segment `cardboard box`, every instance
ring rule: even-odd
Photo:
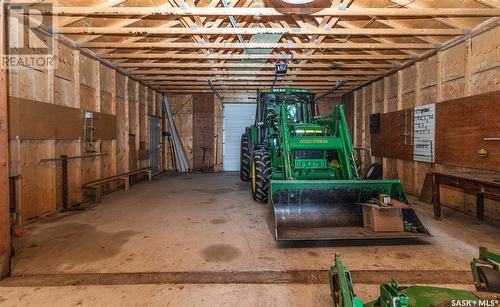
[[[381,207],[371,204],[363,204],[363,219],[364,227],[372,230],[376,232],[397,232],[404,231],[404,228],[402,215],[402,211],[400,208],[386,207]]]

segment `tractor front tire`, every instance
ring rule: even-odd
[[[268,199],[268,193],[271,177],[271,163],[269,155],[267,151],[263,150],[255,150],[254,153],[251,166],[252,172],[252,196],[255,201],[263,203],[267,203]]]
[[[251,155],[248,144],[249,142],[247,133],[243,133],[241,137],[240,150],[240,176],[241,180],[245,182],[249,182],[251,179],[251,173],[250,175],[251,169]]]

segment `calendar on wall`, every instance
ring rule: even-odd
[[[435,119],[436,111],[435,104],[426,104],[428,105],[419,106],[414,108],[414,125],[413,142],[414,148],[413,153],[413,157],[415,161],[434,163],[435,159]]]

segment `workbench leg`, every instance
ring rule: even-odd
[[[434,214],[434,218],[437,220],[441,220],[441,208],[440,197],[440,193],[439,189],[440,189],[438,178],[434,173],[433,178],[433,200]]]
[[[95,202],[98,203],[101,201],[102,195],[102,188],[101,186],[97,186],[95,192]]]
[[[124,187],[125,191],[129,191],[129,177],[127,176],[123,178],[124,180]]]
[[[484,194],[482,193],[477,193],[476,196],[476,215],[478,219],[484,219]]]

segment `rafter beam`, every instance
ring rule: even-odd
[[[352,43],[348,42],[344,43],[262,43],[188,43],[177,42],[175,43],[163,42],[158,43],[148,42],[143,42],[127,43],[119,42],[115,43],[111,42],[91,42],[82,44],[83,47],[89,48],[106,49],[110,48],[115,49],[198,49],[202,48],[213,49],[343,49],[349,50],[354,49],[431,49],[440,47],[432,44],[422,43]]]
[[[395,29],[387,28],[357,28],[352,29],[340,28],[319,28],[315,27],[303,28],[206,28],[202,27],[180,28],[133,27],[117,28],[95,27],[59,27],[56,32],[62,34],[112,35],[239,35],[237,34],[246,35],[271,34],[294,35],[357,35],[374,36],[378,35],[389,36],[421,35],[448,36],[461,35],[465,33],[459,29],[441,29],[443,28],[429,29],[399,28]]]
[[[138,70],[134,71],[134,75],[268,75],[273,76],[276,74],[274,70],[245,70],[241,71],[231,70],[222,70],[218,71],[208,70],[165,70],[157,69],[155,70]],[[292,75],[316,75],[320,76],[327,75],[376,75],[381,74],[377,71],[366,71],[352,70],[354,71],[336,70],[292,70],[286,73]]]
[[[206,83],[207,77],[193,76],[146,76],[140,79],[143,79],[141,80],[160,81],[187,80],[204,80]],[[211,79],[212,81],[219,80],[225,80],[232,81],[241,80],[245,81],[264,80],[273,80],[275,76],[259,76],[255,77],[249,76],[215,76]],[[335,81],[339,80],[360,81],[366,81],[370,79],[366,77],[360,76],[322,76],[321,79],[323,81]],[[279,79],[282,80],[288,80],[317,81],[318,77],[299,76],[293,80],[291,76],[285,76]]]
[[[312,55],[304,54],[291,55],[287,54],[211,54],[202,56],[198,54],[180,54],[158,53],[139,54],[121,53],[115,53],[104,56],[105,58],[112,59],[167,59],[188,60],[193,59],[198,60],[209,59],[230,60],[253,59],[291,59],[324,60],[408,60],[413,58],[408,55],[403,55],[399,54],[395,55],[385,54],[376,55],[364,54],[316,54]]]
[[[475,1],[480,3],[484,5],[496,8],[500,8],[500,1],[498,0],[475,0]]]
[[[451,27],[458,28],[468,28],[467,26],[460,22],[449,18],[451,16],[446,16],[446,18],[433,17],[433,19],[441,23]],[[405,6],[412,9],[430,9],[429,7],[425,7],[420,5],[413,2],[410,3],[406,0],[390,0],[390,1],[399,5]]]
[[[337,84],[333,81],[327,82],[306,82],[284,81],[279,80],[275,83],[278,85],[308,86],[331,86]],[[182,81],[166,81],[154,82],[155,85],[169,85],[173,86],[196,85],[207,85],[206,79],[205,81],[199,80],[201,81],[188,81],[190,82]],[[213,82],[214,85],[239,85],[243,86],[248,85],[257,85],[264,86],[269,85],[269,82],[257,81],[247,81],[241,82],[231,81],[227,82],[223,81],[221,82]],[[358,81],[359,82],[350,82],[349,85],[359,85],[363,83]]]
[[[161,62],[147,63],[141,62],[139,63],[120,63],[119,65],[123,68],[261,68],[274,68],[276,64],[268,63],[237,63],[233,62],[225,63],[215,63],[211,64],[207,63],[159,63]],[[306,68],[316,69],[320,68],[333,69],[351,69],[364,68],[366,69],[371,68],[375,69],[394,68],[396,66],[391,64],[365,63],[354,64],[336,63],[291,63],[287,66],[290,68]]]
[[[427,16],[460,17],[489,17],[500,16],[500,10],[496,9],[480,8],[432,8],[427,9],[389,8],[348,8],[344,10],[340,10],[336,8],[326,8],[317,12],[302,8],[297,8],[281,9],[278,11],[273,8],[232,8],[186,7],[161,8],[163,9],[144,7],[71,7],[55,6],[52,11],[43,12],[43,13],[61,16],[132,16],[140,15],[159,16],[241,16],[277,16],[300,15],[337,17],[370,16],[397,17],[423,17]]]

